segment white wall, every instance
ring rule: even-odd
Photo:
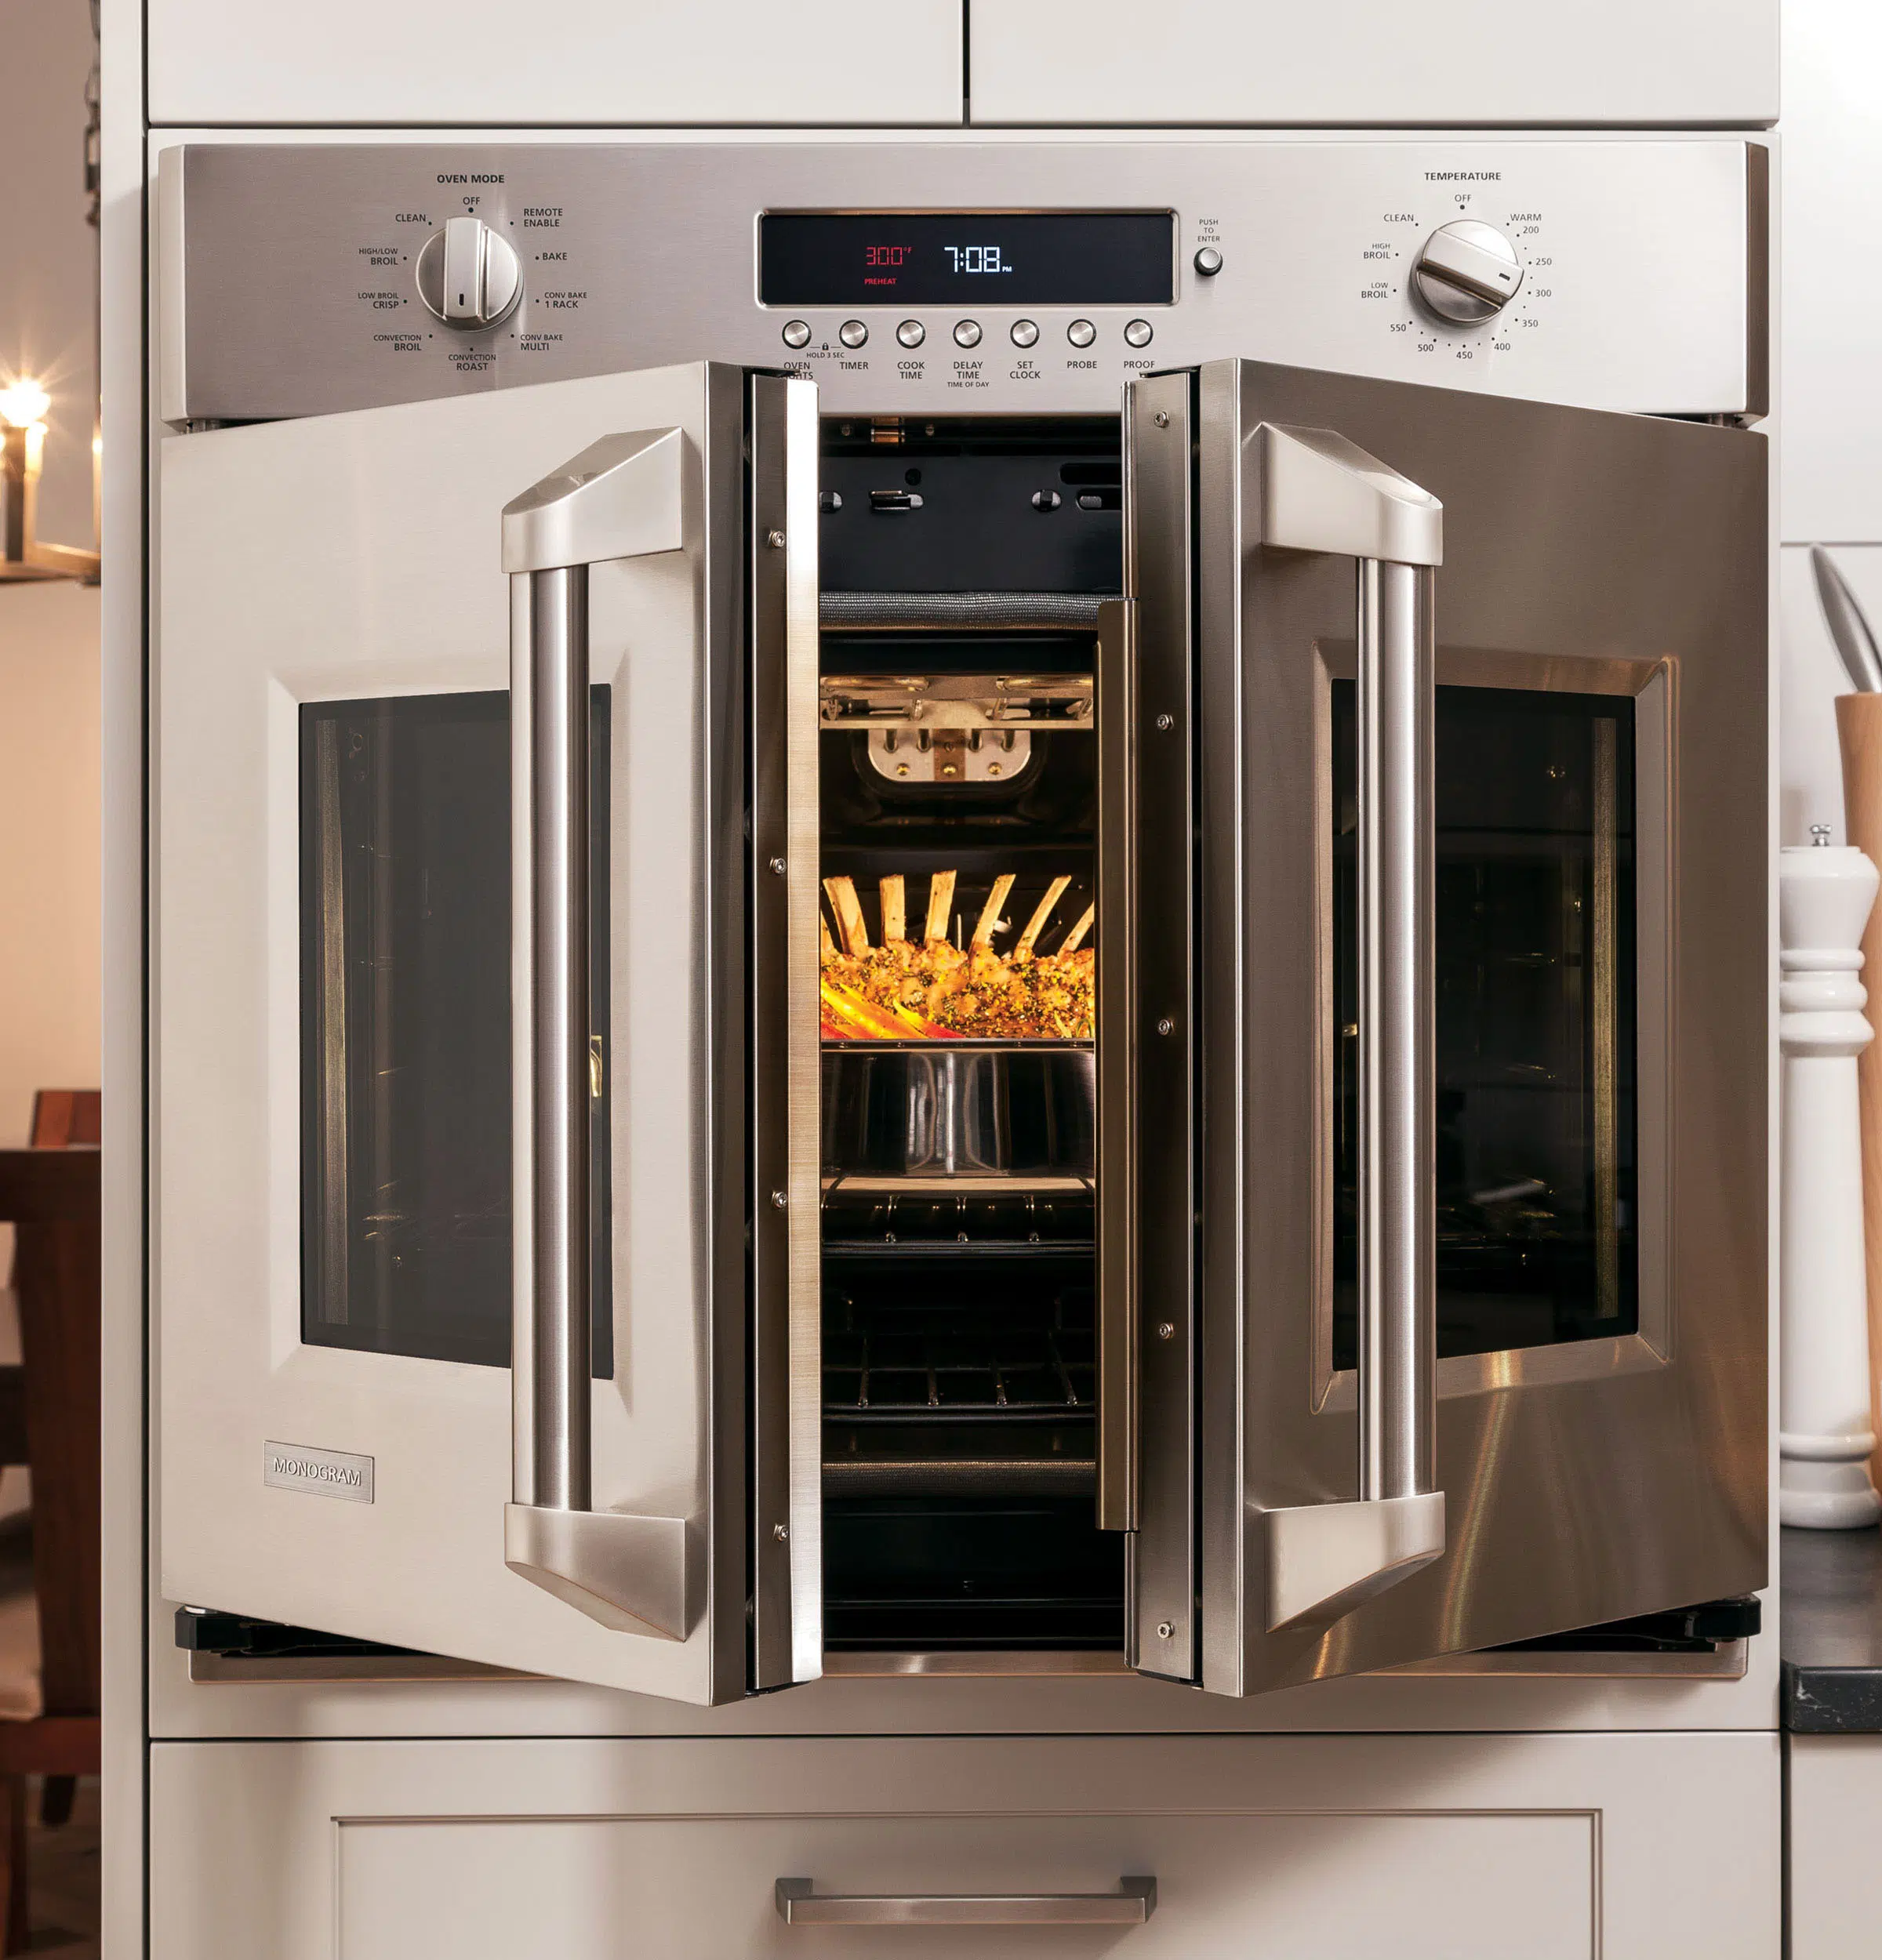
[[[1811,822],[1829,822],[1838,842],[1843,839],[1840,779],[1832,701],[1848,687],[1822,624],[1804,546],[1826,542],[1873,623],[1882,633],[1882,260],[1869,244],[1882,190],[1882,9],[1872,0],[1784,0],[1781,176],[1780,433],[1781,453],[1780,821],[1783,843],[1805,843]]]
[[[99,1078],[100,938],[99,595],[96,590],[62,583],[0,587],[0,1146],[25,1142],[35,1087],[96,1086]]]
[[[96,1086],[99,1079],[99,593],[62,583],[0,586],[0,1147],[26,1141],[35,1087]],[[39,500],[40,534],[52,541],[89,546],[93,541],[92,445],[94,384],[93,242],[82,183],[83,93],[93,49],[85,0],[5,0],[6,105],[0,120],[0,371],[38,378],[53,394]]]

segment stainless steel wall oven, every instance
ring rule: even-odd
[[[158,719],[157,1109],[164,1593],[194,1608],[707,1702],[871,1666],[1132,1668],[1228,1694],[1542,1637],[1749,1592],[1764,1580],[1766,478],[1761,330],[1762,151],[1735,141],[1031,142],[957,143],[198,145],[163,153]],[[1614,185],[1644,176],[1682,201],[1629,240],[1603,229]],[[1657,282],[1624,332],[1590,296],[1640,261]],[[292,281],[274,224],[287,198],[309,213]],[[1669,264],[1711,296],[1697,314],[1662,293]]]

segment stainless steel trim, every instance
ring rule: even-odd
[[[1140,379],[1128,390],[1124,420],[1126,575],[1136,595],[1131,706],[1136,719],[1132,739],[1132,1014],[1123,1029],[1134,1046],[1131,1194],[1135,1203],[1137,1530],[1129,1548],[1126,1657],[1145,1672],[1185,1682],[1197,1679],[1197,1381],[1201,1360],[1196,1305],[1196,1071],[1200,1033],[1194,975],[1194,761],[1197,740],[1193,677],[1193,410],[1191,377],[1181,373]],[[1120,1029],[1117,1013],[1102,1007],[1099,1034]],[[1100,741],[1110,706],[1100,702]]]
[[[1146,1922],[1156,1908],[1157,1883],[1154,1877],[1126,1875],[1115,1893],[1008,1895],[867,1895],[816,1893],[809,1878],[779,1877],[775,1891],[777,1914],[786,1923],[831,1926],[908,1926],[1138,1925]]]
[[[1270,1510],[1266,1610],[1269,1629],[1329,1622],[1443,1554],[1444,1495],[1433,1490],[1435,1458],[1433,1028],[1432,572],[1443,557],[1442,507],[1436,499],[1332,430],[1259,425],[1262,545],[1357,558],[1358,789],[1357,824],[1359,1471],[1357,1500]]]
[[[816,1678],[822,1667],[819,1163],[821,1066],[818,1011],[817,423],[816,388],[806,382],[758,375],[750,379],[748,577],[751,608],[749,749],[753,805],[747,877],[751,897],[753,1166],[749,1202],[754,1259],[751,1504],[752,1686],[761,1690]]]
[[[681,548],[681,434],[669,429],[604,438],[514,500],[503,513],[503,564],[511,576],[513,1149],[514,1501],[505,1508],[504,1557],[511,1569],[611,1628],[684,1639],[694,1618],[686,1519],[591,1509],[591,1264],[588,563]]]
[[[1135,601],[1110,602],[1100,610],[1095,679],[1098,713],[1097,981],[1104,1005],[1096,1031],[1098,1163],[1096,1167],[1098,1415],[1096,1436],[1097,1526],[1100,1530],[1137,1530],[1139,1343],[1135,1112],[1139,1007],[1135,976],[1137,933],[1135,770],[1139,711],[1136,687]]]

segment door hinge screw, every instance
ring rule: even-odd
[[[783,549],[786,543],[786,534],[782,529],[771,529],[768,534],[767,543],[771,549]]]
[[[774,1190],[771,1195],[771,1201],[774,1207],[781,1210],[787,1208],[788,1200],[787,1194],[783,1189]]]
[[[1159,411],[1155,415],[1154,419],[1156,426],[1160,428],[1168,427],[1170,421],[1168,412]]]
[[[1166,1621],[1159,1623],[1157,1630],[1159,1638],[1167,1640],[1173,1638],[1175,1629],[1172,1624]]]
[[[787,869],[787,861],[782,857],[773,857],[769,861],[769,869],[774,874],[783,876]]]
[[[1166,712],[1159,714],[1155,722],[1158,731],[1168,732],[1174,727],[1174,718],[1172,715]]]
[[[1161,1340],[1169,1341],[1174,1338],[1176,1330],[1174,1322],[1165,1320],[1158,1323],[1157,1330],[1157,1336]]]
[[[1156,1025],[1157,1032],[1160,1036],[1168,1037],[1174,1033],[1175,1024],[1172,1018],[1167,1016],[1160,1018]]]
[[[774,1540],[779,1542],[787,1541],[789,1535],[789,1527],[783,1523],[775,1523],[772,1527]]]

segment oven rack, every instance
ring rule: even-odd
[[[1092,1413],[1096,1402],[1095,1338],[1090,1328],[1058,1325],[1041,1328],[998,1327],[968,1332],[921,1330],[826,1332],[823,1343],[823,1405],[824,1415],[858,1420],[958,1419],[973,1417],[1052,1418]]]
[[[898,1181],[884,1178],[827,1186],[823,1210],[824,1255],[837,1259],[950,1256],[967,1252],[982,1256],[1061,1258],[1091,1254],[1095,1238],[1095,1201],[1088,1179],[959,1181],[965,1188],[954,1191],[945,1179]]]

